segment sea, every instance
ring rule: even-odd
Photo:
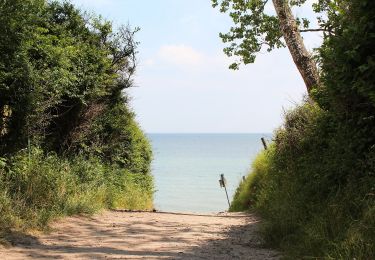
[[[229,201],[231,201],[239,184],[243,177],[247,175],[251,167],[251,163],[261,149],[264,149],[261,140],[261,136],[270,141],[272,134],[263,134],[147,134],[152,144],[154,157],[152,165],[152,172],[155,182],[154,204],[156,209],[161,211],[176,212],[209,213],[222,212],[228,210],[228,202],[225,190],[219,183],[220,175],[224,174]]]

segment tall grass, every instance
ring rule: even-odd
[[[235,195],[231,210],[235,211],[252,209],[258,212],[264,219],[262,230],[264,237],[269,244],[282,249],[294,259],[299,258],[354,259],[375,259],[375,201],[374,197],[375,185],[375,147],[368,149],[359,150],[361,144],[358,132],[345,124],[337,121],[328,113],[320,109],[316,105],[306,104],[290,112],[286,116],[284,127],[275,133],[275,140],[269,150],[260,153],[253,164],[252,170],[246,179],[239,187]]]
[[[33,148],[29,156],[25,150],[10,158],[0,160],[0,234],[15,230],[23,231],[36,228],[41,229],[45,227],[52,218],[80,213],[92,214],[104,208],[151,209],[153,205],[152,199],[153,193],[153,184],[151,175],[130,173],[118,167],[106,165],[96,158],[85,158],[79,156],[73,159],[63,159],[54,154],[45,155],[39,148]]]

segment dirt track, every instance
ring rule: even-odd
[[[255,217],[250,215],[228,213],[215,215],[200,215],[190,214],[131,212],[110,211],[91,217],[69,217],[54,223],[51,232],[36,237],[30,236],[15,240],[12,247],[0,248],[0,259],[279,259],[278,254],[271,250],[263,248],[256,232],[257,228],[257,221]]]

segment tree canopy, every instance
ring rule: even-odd
[[[0,33],[4,36],[0,40],[0,142],[0,156],[26,148],[29,141],[33,145],[43,146],[46,151],[52,151],[62,154],[93,153],[108,161],[130,166],[130,162],[140,160],[143,155],[145,161],[150,159],[150,150],[140,130],[134,120],[134,116],[129,106],[125,90],[132,86],[132,78],[136,68],[136,53],[137,43],[133,37],[139,28],[132,29],[128,26],[123,26],[113,32],[112,24],[99,16],[83,13],[68,2],[35,0],[16,0],[12,1],[0,0],[0,7]],[[143,142],[144,153],[133,157],[136,145]],[[140,172],[148,172],[142,166]]]
[[[114,30],[110,22],[96,15],[83,12],[67,1],[27,0],[0,0],[0,237],[15,230],[23,232],[29,228],[44,228],[54,217],[82,213],[93,213],[103,208],[151,209],[153,205],[153,180],[150,174],[151,146],[146,136],[137,123],[127,95],[127,88],[132,87],[136,64],[137,43],[134,38],[138,29],[126,25]]]
[[[241,63],[246,64],[253,63],[258,53],[265,49],[269,52],[277,48],[288,47],[294,61],[301,75],[305,82],[308,92],[319,85],[319,75],[316,63],[311,55],[306,48],[300,33],[310,31],[328,31],[326,20],[324,18],[327,12],[331,15],[336,12],[338,4],[334,1],[326,0],[321,0],[310,7],[317,13],[325,13],[317,17],[319,28],[310,28],[310,21],[305,17],[294,17],[292,10],[293,7],[301,7],[307,0],[271,0],[276,13],[272,10],[271,1],[267,0],[212,0],[213,7],[220,7],[220,11],[224,13],[228,12],[234,24],[227,33],[219,33],[223,42],[229,44],[224,49],[225,54],[229,56],[237,56],[238,58],[234,63],[230,65],[230,69],[238,69]]]
[[[314,88],[310,93],[315,102],[305,102],[286,113],[283,125],[275,131],[272,144],[255,159],[252,170],[246,180],[240,184],[232,204],[232,210],[255,210],[264,218],[263,231],[265,241],[284,250],[290,259],[299,259],[309,256],[325,259],[373,259],[375,254],[375,202],[374,197],[375,177],[375,47],[375,2],[371,0],[343,0],[341,1],[320,1],[318,6],[328,14],[321,24],[325,31],[324,43],[318,49],[317,56],[319,57],[321,82],[319,88]]]

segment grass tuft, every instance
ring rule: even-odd
[[[20,152],[3,162],[0,166],[0,237],[10,232],[22,232],[33,229],[45,229],[51,220],[63,216],[77,214],[92,214],[106,208],[147,209],[153,209],[153,180],[149,174],[141,174],[131,173],[117,166],[104,165],[98,158],[77,157],[73,159],[63,159],[54,154],[45,155],[40,149],[34,148],[29,156],[25,151]]]
[[[262,151],[253,162],[252,169],[245,181],[241,183],[237,190],[230,210],[234,211],[255,210],[263,217],[262,232],[267,243],[284,250],[291,259],[301,258],[352,259],[372,259],[375,255],[375,202],[374,198],[375,180],[375,147],[365,148],[356,144],[363,143],[358,133],[352,127],[335,120],[329,113],[318,108],[315,104],[307,103],[290,112],[286,116],[284,127],[275,132],[275,141],[267,151]]]

